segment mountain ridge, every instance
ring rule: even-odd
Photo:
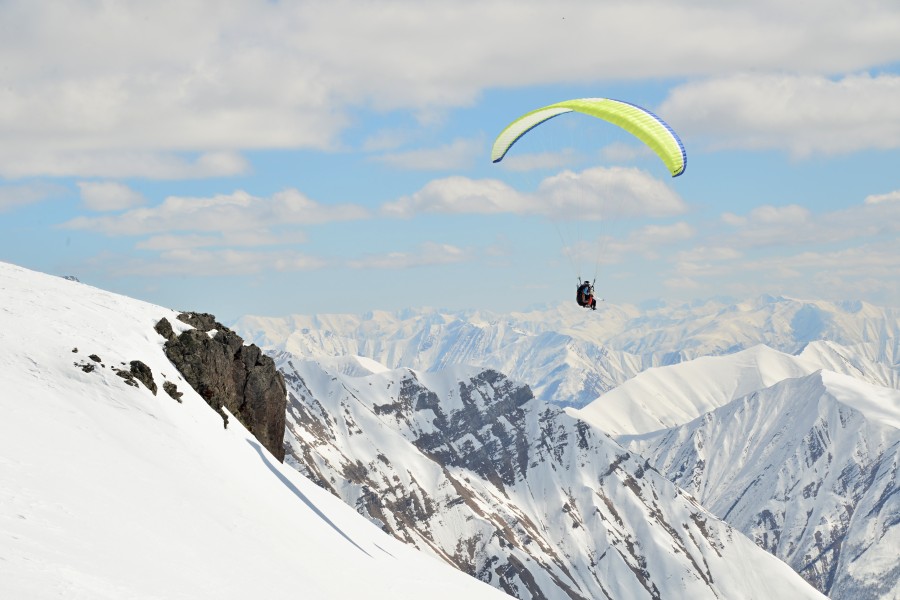
[[[285,352],[276,357],[289,387],[289,447],[286,460],[397,536],[520,598],[625,598],[795,596],[819,597],[811,588],[800,586],[748,540],[711,515],[648,466],[644,459],[616,445],[607,435],[566,414],[560,407],[535,399],[529,390],[494,371],[458,366],[445,372],[418,372],[414,370],[356,370],[340,360],[342,372],[333,371],[334,362],[303,361]],[[745,572],[747,563],[768,574],[772,582]]]
[[[896,568],[896,551],[900,538],[900,391],[875,386],[846,375],[820,370],[801,377],[788,379],[733,400],[684,425],[642,436],[620,437],[625,445],[645,456],[659,471],[697,498],[703,504],[791,566],[832,598],[893,597],[900,593],[900,569]]]
[[[539,398],[565,406],[582,407],[648,368],[675,364],[703,356],[731,354],[761,344],[788,354],[799,354],[812,342],[823,340],[845,347],[868,362],[882,365],[894,387],[900,382],[900,311],[859,302],[806,301],[765,296],[741,303],[726,303],[716,300],[658,308],[645,312],[633,306],[601,305],[597,311],[586,311],[570,303],[528,312],[446,311],[435,309],[372,312],[362,315],[294,315],[282,318],[243,316],[232,326],[247,339],[272,351],[287,351],[304,358],[350,355],[365,356],[390,368],[407,367],[425,371],[441,370],[454,363],[494,369],[529,385]]]

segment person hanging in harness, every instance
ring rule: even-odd
[[[596,310],[596,300],[594,296],[594,288],[591,282],[586,280],[582,282],[579,276],[579,281],[576,299],[579,306]]]

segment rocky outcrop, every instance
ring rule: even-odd
[[[424,373],[404,369],[380,371],[349,357],[339,361],[305,361],[286,353],[275,355],[289,388],[287,462],[396,537],[435,556],[521,600],[574,600],[626,598],[681,598],[820,597],[808,585],[773,558],[708,513],[649,466],[641,456],[628,452],[599,430],[534,397],[530,387],[518,384],[496,371],[472,369]],[[779,581],[771,595],[745,576],[747,562]]]
[[[130,362],[130,369],[129,371],[133,377],[139,381],[155,395],[156,395],[158,387],[154,381],[151,369],[146,364],[139,360],[134,360]]]
[[[167,356],[186,380],[223,419],[227,428],[227,415],[222,408],[226,408],[281,462],[284,458],[283,442],[285,427],[286,389],[283,377],[275,367],[274,362],[255,345],[244,345],[243,339],[231,330],[217,322],[213,316],[205,313],[182,313],[177,319],[193,327],[176,336],[170,322],[164,318],[154,327],[166,340],[164,347]]]

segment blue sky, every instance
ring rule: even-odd
[[[6,1],[0,11],[0,259],[41,271],[78,277],[87,283],[177,309],[206,310],[228,320],[246,314],[349,312],[424,306],[510,310],[572,300],[577,275],[596,277],[600,295],[615,303],[771,294],[813,299],[861,299],[884,305],[900,306],[900,5],[892,1],[717,2],[701,0],[605,2],[435,1],[229,2]],[[498,165],[490,163],[490,142],[508,122],[528,110],[578,96],[619,98],[651,109],[677,130],[689,154],[686,174],[671,179],[662,163],[628,134],[579,114],[556,118],[526,135]]]

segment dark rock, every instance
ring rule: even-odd
[[[72,349],[73,354],[78,352],[78,348],[76,347]]]
[[[101,363],[102,361],[100,357],[95,354],[92,354],[88,357],[92,360],[98,363]]]
[[[414,442],[419,449],[443,466],[463,467],[472,470],[502,489],[504,484],[510,485],[523,476],[527,468],[529,442],[524,430],[525,411],[521,408],[535,397],[528,386],[518,386],[496,371],[487,370],[467,382],[460,382],[459,392],[464,408],[447,415],[442,409],[437,396],[413,378],[403,380],[398,398],[401,403],[412,406],[416,411],[431,410],[436,415],[434,432],[421,435]],[[477,445],[456,442],[467,438],[478,441]]]
[[[114,370],[119,377],[123,378],[126,384],[133,387],[138,387],[138,384],[133,375],[130,371]]]
[[[182,402],[181,398],[183,395],[183,393],[177,390],[177,385],[173,383],[168,381],[164,381],[163,386],[163,390],[171,397],[180,403]]]
[[[93,371],[95,369],[94,365],[87,363],[80,364],[75,362],[75,366],[80,367],[85,373],[89,373]]]
[[[179,314],[177,319],[201,331],[206,332],[216,329],[228,329],[217,322],[214,316],[208,313],[187,312]]]
[[[166,318],[162,318],[155,326],[154,330],[167,340],[171,340],[175,339],[175,335],[172,327],[170,322]]]
[[[139,360],[134,360],[130,362],[130,372],[134,377],[136,379],[142,383],[156,396],[157,391],[157,386],[154,381],[151,369],[146,364]]]
[[[283,461],[285,452],[283,445],[287,393],[283,377],[276,368],[273,360],[265,355],[256,345],[245,346],[241,337],[215,320],[214,316],[204,313],[182,313],[177,319],[194,327],[177,336],[168,337],[164,346],[166,354],[185,379],[223,419],[227,428],[227,415],[223,409],[227,408],[279,461]],[[167,331],[161,320],[156,326],[157,331]],[[216,332],[211,338],[208,332]]]

